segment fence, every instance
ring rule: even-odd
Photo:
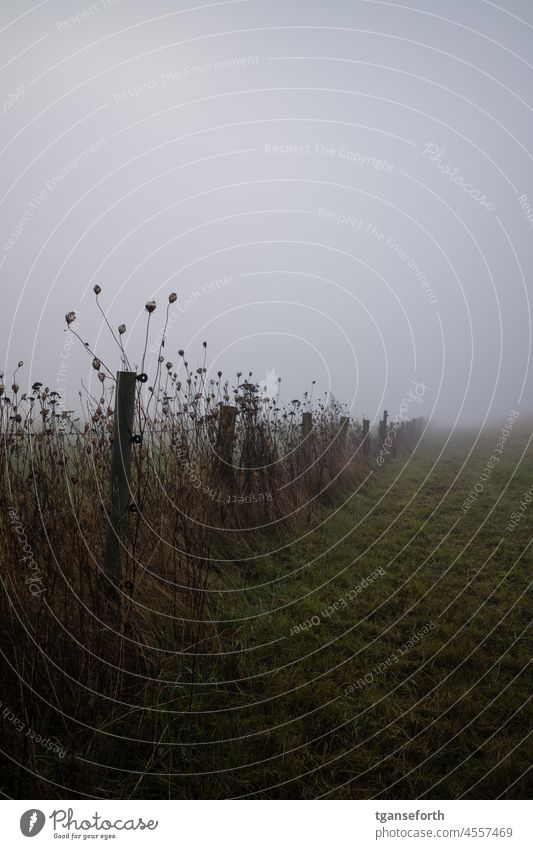
[[[301,436],[296,452],[299,473],[309,480],[313,465],[326,458],[333,473],[340,474],[353,455],[361,456],[366,463],[373,454],[381,464],[387,456],[396,457],[398,451],[412,451],[424,430],[425,420],[421,418],[392,423],[388,428],[388,414],[385,410],[377,428],[377,438],[372,436],[369,419],[363,419],[361,426],[345,415],[339,417],[329,429],[324,427],[324,420],[314,421],[313,411],[305,410],[301,416]],[[121,562],[122,553],[125,548],[124,529],[131,500],[131,473],[132,447],[137,441],[133,428],[136,383],[137,375],[131,372],[119,372],[117,376],[109,491],[108,528],[104,562],[108,597],[118,604],[122,579]],[[221,404],[219,408],[210,481],[229,499],[237,487],[237,479],[244,469],[236,467],[234,454],[237,440],[237,423],[242,412],[236,406]],[[257,415],[244,418],[244,433],[241,448],[241,460],[265,462],[265,456],[254,456],[254,444],[249,431],[258,426]],[[250,474],[250,467],[244,470]]]
[[[370,465],[414,448],[426,422],[422,419],[389,423],[387,410],[374,429],[367,417],[360,422],[347,416],[340,406],[303,404],[295,399],[281,409],[263,400],[256,386],[246,381],[234,389],[233,404],[226,384],[216,395],[201,376],[184,387],[176,379],[174,399],[168,391],[158,394],[134,371],[119,371],[106,403],[102,397],[82,421],[58,411],[56,394],[35,383],[32,396],[24,402],[29,410],[25,419],[15,385],[10,416],[8,404],[0,426],[8,460],[2,475],[10,480],[2,490],[20,492],[20,503],[29,518],[51,516],[67,521],[72,510],[89,535],[88,546],[99,551],[107,599],[119,605],[126,584],[133,584],[138,564],[151,559],[165,534],[176,540],[175,556],[165,552],[161,568],[183,569],[183,559],[193,562],[191,586],[199,581],[194,558],[208,559],[213,537],[234,530],[281,521],[306,511],[308,522],[320,504],[332,504],[338,484],[353,485],[364,478]],[[43,425],[31,426],[33,412],[39,406]],[[23,484],[31,478],[37,483],[33,493]],[[102,507],[105,515],[105,539],[101,543]],[[93,489],[99,498],[86,498]],[[57,527],[62,546],[66,538]]]

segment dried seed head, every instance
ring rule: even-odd
[[[202,344],[204,348],[205,350],[207,347],[207,342],[205,341],[204,340]]]
[[[19,368],[23,367],[24,363],[23,361],[19,361],[18,364],[18,368]]]
[[[173,293],[170,294],[168,298],[169,302],[170,303],[174,303],[177,299],[177,294],[173,292]]]
[[[146,303],[145,307],[146,311],[150,314],[155,311],[156,307],[156,301],[152,300]]]
[[[102,291],[101,287],[97,284],[95,284],[93,288],[94,293],[98,296],[101,292]]]
[[[121,336],[122,335],[126,332],[126,326],[125,324],[121,324],[120,326],[119,324],[118,331]]]
[[[98,376],[99,380],[103,383],[105,381],[105,377],[106,377],[104,373],[103,372],[99,372]]]
[[[76,314],[74,311],[70,311],[65,315],[65,319],[67,324],[68,325],[72,324],[76,319]]]
[[[185,356],[184,355],[184,351],[185,350],[181,349],[178,351],[178,355],[181,357]]]
[[[161,363],[165,362],[164,361],[164,357],[160,355],[158,358],[158,362]]]
[[[93,359],[92,366],[98,372],[101,366],[101,361],[97,358],[96,357]]]
[[[19,385],[15,383],[11,386],[13,393],[17,394],[16,393],[19,391]]]

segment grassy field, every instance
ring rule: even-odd
[[[20,764],[31,746],[31,769],[18,766],[3,772],[2,789],[7,795],[42,797],[86,796],[126,798],[457,798],[526,798],[531,756],[531,638],[530,549],[532,506],[525,505],[512,531],[506,528],[532,483],[533,451],[517,427],[469,510],[461,507],[482,476],[499,437],[497,431],[485,433],[474,447],[474,434],[457,435],[441,454],[444,437],[434,432],[411,458],[405,455],[374,469],[357,492],[339,492],[337,505],[322,509],[291,533],[275,537],[264,531],[233,538],[233,560],[214,564],[205,608],[211,624],[198,627],[197,649],[176,653],[167,647],[157,654],[157,667],[141,668],[110,696],[92,692],[87,678],[68,719],[58,720],[59,693],[41,732],[54,732],[66,754],[60,757],[20,737],[3,718],[4,747]]]
[[[479,479],[499,437],[487,433],[461,471],[474,437],[456,438],[437,461],[438,439],[436,435],[409,462],[404,457],[374,471],[368,484],[310,532],[233,578],[236,585],[246,584],[250,589],[221,597],[217,610],[220,620],[220,657],[202,660],[193,706],[194,714],[172,724],[176,738],[188,747],[177,746],[172,758],[173,770],[189,774],[159,781],[158,795],[215,797],[446,798],[524,798],[532,750],[527,741],[531,726],[531,634],[530,555],[531,517],[527,512],[512,532],[505,531],[510,516],[531,484],[531,449],[524,455],[526,436],[514,436],[473,507],[465,513],[460,507]],[[144,777],[138,791],[154,792],[158,780]],[[183,710],[178,694],[165,706]]]

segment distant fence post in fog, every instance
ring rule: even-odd
[[[123,544],[122,538],[124,519],[127,513],[130,496],[131,462],[136,382],[137,376],[135,372],[126,372],[122,371],[117,373],[116,386],[114,426],[114,438],[111,456],[109,506],[107,521],[107,534],[104,561],[104,572],[107,579],[105,586],[106,593],[112,601],[119,603],[120,599],[119,587],[121,580],[121,559]]]
[[[370,425],[370,420],[366,419],[362,419],[362,436],[363,450],[366,457],[369,453],[370,445],[370,431],[369,433]]]
[[[220,408],[216,447],[216,451],[218,458],[218,464],[219,474],[229,482],[231,478],[231,474],[233,465],[233,456],[235,437],[235,430],[237,409],[233,406],[223,404]]]
[[[388,414],[387,410],[384,410],[383,419],[379,422],[378,431],[378,444],[377,449],[378,453],[383,449],[386,437],[386,433]]]
[[[412,451],[423,433],[426,422],[425,417],[417,417],[413,419],[402,419],[402,421],[393,421],[387,431],[388,413],[385,409],[382,417],[378,424],[378,435],[375,450],[376,455],[384,454],[388,456],[390,448],[390,455],[395,458],[399,450]],[[362,438],[363,450],[366,457],[369,453],[370,423],[368,419],[363,419]],[[382,452],[386,445],[387,451]]]

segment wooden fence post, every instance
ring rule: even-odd
[[[384,410],[383,419],[379,422],[378,431],[378,443],[377,452],[378,454],[383,449],[386,437],[386,433],[388,414],[387,410]]]
[[[365,456],[369,456],[368,455],[370,448],[370,435],[369,431],[370,427],[370,420],[366,419],[363,419],[362,424],[362,439],[363,449]]]
[[[406,446],[405,431],[405,420],[402,420],[399,427],[399,447],[403,450],[404,450]]]
[[[104,571],[106,578],[105,590],[110,599],[116,603],[120,603],[121,561],[123,542],[123,526],[130,498],[131,460],[136,380],[137,376],[135,372],[117,372],[114,425],[114,438],[111,456],[110,485],[109,496],[110,501],[107,522],[107,534],[104,561]]]

